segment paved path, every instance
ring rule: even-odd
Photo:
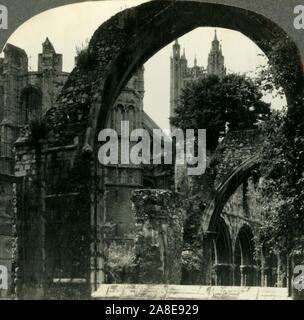
[[[166,285],[133,285],[119,284],[105,285],[101,285],[96,292],[92,294],[92,299],[103,300],[113,299],[118,300],[122,299],[131,300],[141,299],[148,300],[227,300],[291,300],[288,296],[286,288],[254,287],[237,287],[203,286]]]

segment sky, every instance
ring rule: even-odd
[[[42,52],[42,44],[47,36],[53,44],[57,53],[63,54],[63,65],[64,71],[71,72],[74,66],[74,60],[76,53],[76,48],[84,46],[90,39],[96,29],[113,15],[126,8],[132,7],[147,1],[122,0],[113,0],[109,1],[93,1],[65,6],[46,11],[32,18],[19,27],[7,42],[24,49],[27,53],[29,58],[30,70],[37,70],[38,53]],[[162,128],[169,128],[170,88],[170,59],[173,42],[155,54],[145,65],[145,86],[144,111]],[[240,33],[232,30],[217,28],[218,37],[222,44],[225,61],[228,72],[245,73],[254,73],[257,67],[267,64],[267,60],[263,53],[251,40]],[[198,65],[206,67],[208,55],[214,35],[214,28],[203,27],[194,30],[179,39],[179,43],[185,50],[189,66],[193,66],[194,57],[197,56]],[[272,103],[273,108],[278,109],[287,103],[285,99],[275,98],[266,95],[265,101]]]

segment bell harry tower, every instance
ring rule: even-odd
[[[217,33],[215,29],[215,34],[213,42],[212,40],[212,45],[211,50],[209,54],[208,61],[208,65],[207,70],[208,74],[213,74],[222,77],[226,75],[226,69],[224,63],[224,57],[222,53],[222,46],[219,41],[217,37]]]
[[[199,78],[205,77],[208,75],[216,75],[219,77],[224,77],[226,74],[226,68],[224,62],[224,57],[222,51],[222,47],[217,37],[217,33],[215,29],[214,39],[211,44],[211,49],[208,58],[208,64],[206,69],[197,65],[197,60],[195,56],[194,67],[188,67],[185,52],[181,55],[181,49],[177,39],[173,46],[173,55],[171,56],[170,73],[170,117],[174,116],[174,111],[177,106],[178,105],[182,90],[188,81],[193,81]]]

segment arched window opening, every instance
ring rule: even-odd
[[[213,252],[214,260],[213,268],[214,274],[214,281],[213,281],[215,285],[232,285],[232,270],[231,247],[231,240],[229,231],[227,226],[224,220],[220,219],[217,229],[217,234],[214,243],[214,254]]]
[[[22,125],[29,123],[31,120],[39,118],[42,116],[42,95],[40,90],[36,88],[31,86],[23,90],[22,94],[21,95],[21,114],[20,112],[21,117],[19,120],[19,124]]]
[[[253,234],[249,226],[246,225],[241,228],[238,234],[235,246],[234,257],[234,284],[244,286],[252,286],[256,285],[256,271],[254,255],[254,249]]]

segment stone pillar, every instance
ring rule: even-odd
[[[259,284],[259,270],[258,266],[254,265],[252,267],[252,286],[258,286]]]
[[[265,264],[266,264],[264,255],[261,253],[260,257],[261,261],[260,272],[260,285],[261,287],[265,287],[266,286],[265,283],[266,279],[264,278],[268,276],[266,276]]]
[[[211,232],[207,232],[203,234],[202,243],[202,249],[203,253],[202,264],[202,284],[205,285],[211,285],[214,283],[212,282],[217,282],[217,275],[213,267],[212,251],[213,245],[213,240],[215,235],[216,234]],[[214,275],[214,280],[213,278]]]
[[[265,272],[265,270],[263,267],[261,270],[261,287],[266,287],[267,285],[267,276]]]
[[[233,284],[233,266],[232,264],[228,264],[224,263],[222,264],[218,264],[214,265],[214,270],[216,274],[216,278],[215,285],[222,286],[229,286]]]
[[[255,280],[256,271],[255,266],[251,265],[243,265],[240,267],[241,273],[241,286],[254,286],[256,285]]]
[[[284,275],[282,259],[280,252],[277,257],[278,261],[277,270],[277,286],[279,287],[283,287],[284,285]]]
[[[136,219],[136,243],[137,255],[138,277],[138,283],[149,283],[158,284],[162,283],[173,284],[180,284],[181,280],[181,258],[183,246],[183,233],[184,213],[180,199],[178,194],[167,190],[150,190],[137,190],[133,192],[132,198]]]
[[[241,285],[242,287],[246,285],[246,278],[244,274],[244,271],[243,266],[240,266],[241,280]]]

